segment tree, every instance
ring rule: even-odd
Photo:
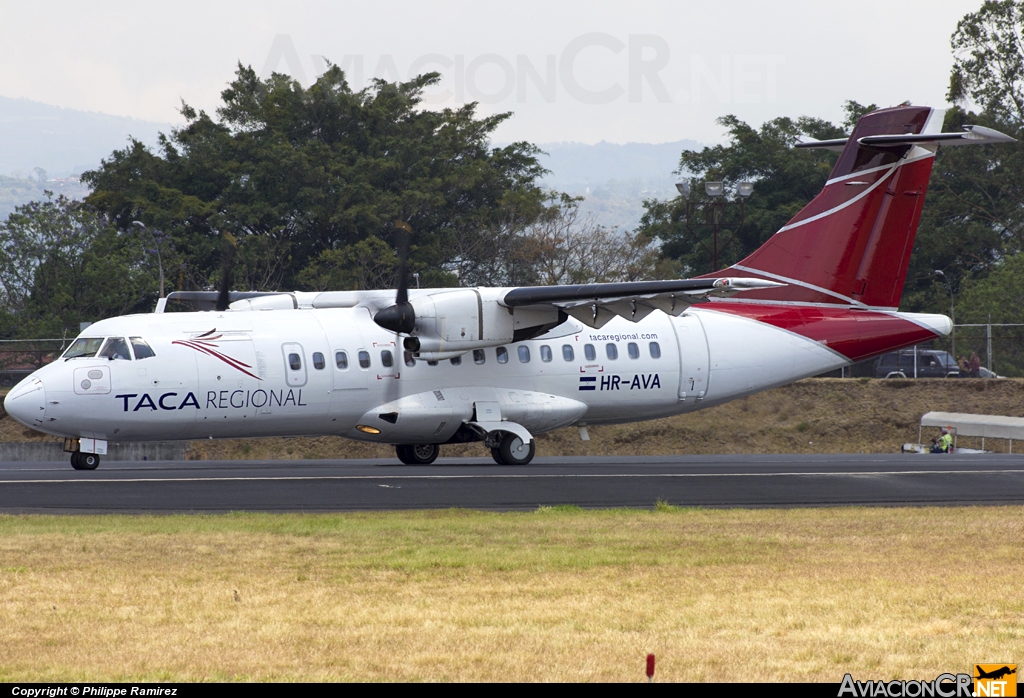
[[[463,285],[500,286],[577,284],[669,278],[677,275],[678,266],[661,261],[658,246],[639,234],[621,232],[598,225],[593,217],[582,215],[579,208],[581,200],[563,194],[556,197],[533,223],[525,224],[513,214],[483,229],[456,236],[456,259],[449,267]]]
[[[0,226],[0,286],[3,292],[3,314],[7,332],[25,337],[59,336],[65,331],[76,335],[81,321],[92,321],[145,309],[156,297],[156,275],[153,266],[147,259],[143,239],[130,231],[120,231],[108,219],[81,203],[60,196],[55,199],[47,191],[47,199],[18,207]]]
[[[969,98],[992,118],[1018,122],[1024,121],[1024,40],[1021,35],[1024,24],[1024,4],[1016,0],[986,0],[978,11],[968,14],[959,22],[951,40],[954,57],[948,97],[952,103],[962,104]]]
[[[728,241],[731,234],[736,233],[731,244],[719,249],[720,268],[736,262],[756,249],[820,192],[835,162],[836,154],[822,150],[799,150],[792,148],[802,135],[818,139],[838,138],[844,135],[843,128],[819,119],[778,117],[755,129],[730,114],[718,120],[728,130],[728,144],[682,152],[678,173],[691,176],[691,206],[709,202],[703,191],[703,181],[723,181],[731,188],[741,181],[755,182],[754,192],[744,204],[744,220],[741,226],[734,219],[725,221],[728,233],[719,237],[722,242]],[[642,235],[663,241],[662,255],[681,262],[688,275],[713,272],[709,251],[711,228],[708,224],[685,226],[687,200],[678,197],[668,201],[647,200],[639,231]],[[850,130],[861,115],[875,109],[874,105],[866,106],[850,101],[845,104],[847,119],[843,126]]]
[[[258,290],[289,288],[324,281],[325,266],[350,260],[353,247],[374,238],[393,246],[393,220],[407,220],[414,229],[412,264],[420,270],[426,285],[448,285],[456,280],[442,270],[451,259],[452,242],[458,231],[481,229],[511,215],[527,223],[542,212],[544,194],[534,181],[544,172],[536,160],[537,149],[525,142],[492,149],[487,139],[508,114],[476,118],[474,104],[438,111],[423,109],[422,90],[440,80],[434,72],[400,84],[378,80],[362,91],[352,92],[341,70],[333,65],[308,89],[279,73],[261,82],[251,68],[239,66],[215,119],[184,104],[185,126],[161,137],[157,153],[134,141],[82,177],[95,189],[89,201],[124,226],[137,218],[168,231],[184,255],[188,283],[195,288],[216,286],[220,230],[230,232],[238,241],[236,280]]]

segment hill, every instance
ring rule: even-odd
[[[36,179],[65,178],[95,167],[114,150],[125,147],[130,136],[150,145],[157,143],[158,133],[173,128],[170,124],[158,123],[111,115],[63,108],[24,99],[0,97],[0,173],[23,179],[29,177]],[[36,168],[44,170],[41,177]]]
[[[539,146],[544,153],[539,159],[542,165],[551,172],[542,179],[545,186],[574,195],[585,197],[583,212],[593,215],[601,225],[628,231],[637,226],[643,213],[643,200],[650,198],[670,198],[676,196],[675,184],[679,176],[672,173],[678,168],[680,155],[683,150],[701,148],[700,144],[690,139],[664,143],[636,143],[616,144],[603,141],[592,145],[573,142],[546,143]]]

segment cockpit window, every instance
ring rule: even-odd
[[[123,337],[110,337],[98,354],[98,358],[107,358],[113,360],[131,360],[131,355],[129,351],[127,343]]]
[[[136,360],[155,357],[155,353],[147,342],[143,339],[139,337],[129,337]]]
[[[66,359],[84,357],[95,357],[105,338],[100,338],[78,338],[73,343],[66,351],[62,357]]]

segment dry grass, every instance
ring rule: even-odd
[[[838,681],[847,670],[859,678],[932,678],[941,671],[964,671],[975,661],[1015,661],[1024,656],[1024,601],[1020,594],[1024,513],[1020,508],[862,509],[761,511],[660,509],[650,512],[555,510],[499,514],[458,511],[386,514],[196,516],[192,517],[0,517],[0,681],[65,680],[640,680],[646,652],[658,655],[658,679],[693,681],[738,680]]]

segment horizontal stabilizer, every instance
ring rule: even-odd
[[[964,133],[954,133],[888,134],[865,136],[857,139],[858,144],[872,148],[898,147],[918,144],[935,143],[945,146],[977,145],[995,143],[1016,142],[1014,138],[990,128],[974,125],[964,126]],[[797,148],[812,149],[823,149],[841,152],[849,139],[847,138],[824,140],[805,138],[793,146]]]
[[[794,145],[795,148],[810,149],[817,149],[830,150],[836,152],[840,152],[844,149],[849,137],[836,139],[820,140],[807,137],[804,137]]]

